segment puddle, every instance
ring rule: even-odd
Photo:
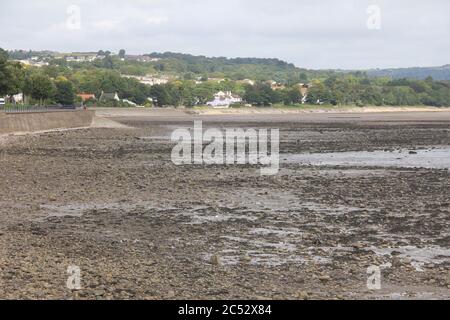
[[[426,264],[437,264],[450,263],[450,249],[439,247],[435,247],[419,248],[412,246],[404,246],[406,247],[394,248],[369,248],[378,255],[391,255],[395,252],[399,258],[407,259],[411,260],[411,265],[418,271],[424,271],[423,268]]]
[[[235,250],[223,250],[220,254],[220,261],[221,265],[228,266],[235,266],[241,264],[247,264],[255,266],[259,266],[274,267],[280,266],[288,264],[302,264],[308,263],[308,260],[296,255],[292,255],[283,257],[275,254],[264,253],[257,251],[245,251],[245,254],[239,254],[239,252]],[[205,261],[210,261],[212,255],[208,254],[204,258]],[[247,257],[244,262],[243,257]]]
[[[243,220],[248,221],[254,221],[258,220],[258,216],[252,216],[247,213],[243,213],[242,215],[238,214],[219,212],[225,210],[225,208],[197,207],[191,210],[184,212],[183,215],[191,218],[191,221],[187,224],[197,225],[195,224],[214,223],[218,223],[223,222]],[[227,208],[228,211],[233,210]]]
[[[299,252],[296,244],[292,242],[281,241],[277,242],[273,242],[261,239],[254,239],[235,236],[223,236],[222,239],[228,240],[228,249],[222,250],[219,254],[221,264],[231,266],[242,264],[248,264],[258,266],[276,267],[288,264],[306,264],[310,263],[317,264],[327,264],[331,263],[332,259],[316,253],[309,249]],[[273,234],[280,236],[287,234],[298,234],[297,229],[288,229],[278,230],[270,228],[255,228],[250,231],[248,235],[258,235],[262,234],[266,235]],[[206,255],[204,260],[209,260],[212,255]]]
[[[46,220],[50,218],[60,218],[73,217],[80,218],[93,212],[103,212],[106,210],[119,210],[127,212],[142,208],[148,209],[152,209],[151,205],[144,202],[138,204],[116,203],[87,203],[85,204],[75,203],[63,205],[40,205],[41,209],[45,211],[45,215],[36,220],[41,222]]]
[[[323,215],[339,216],[341,215],[352,214],[362,216],[364,215],[369,216],[368,214],[362,214],[362,212],[367,212],[370,210],[367,208],[361,208],[349,206],[339,205],[329,205],[312,202],[304,202],[300,204],[301,208]],[[374,209],[369,209],[372,210]]]
[[[296,254],[292,245],[288,244],[275,244],[264,242],[251,242],[255,247],[260,249],[248,250],[228,249],[220,251],[220,264],[228,266],[233,266],[241,264],[247,264],[257,266],[276,267],[288,264],[296,264],[300,265],[309,264],[320,264],[325,265],[331,263],[332,259],[327,257],[321,256],[307,250],[302,255]],[[208,254],[204,256],[204,261],[210,261],[212,254]],[[276,253],[268,249],[275,249]]]
[[[379,151],[369,152],[367,151],[353,152],[319,153],[315,154],[287,154],[281,155],[281,163],[292,164],[302,164],[320,166],[367,166],[386,167],[419,168],[450,169],[450,147],[422,150],[415,150],[413,155],[406,149],[391,152],[385,151]]]
[[[279,242],[270,242],[262,240],[246,239],[247,238],[228,236],[224,236],[221,238],[229,240],[232,242],[243,243],[258,248],[269,248],[285,252],[292,252],[296,251],[297,248],[295,244],[290,243],[281,241]]]
[[[92,205],[72,204],[70,205],[59,206],[49,205],[41,205],[41,208],[47,211],[46,217],[44,218],[51,218],[78,217],[82,217],[86,211],[94,209]]]
[[[283,228],[279,229],[269,228],[254,228],[249,231],[249,234],[266,236],[270,235],[274,235],[278,237],[282,237],[282,238],[294,235],[298,235],[300,236],[304,233],[299,230],[300,229],[294,228]]]
[[[365,216],[369,217],[374,212],[378,212],[380,208],[375,208],[367,205],[358,207],[349,205],[322,203],[318,202],[316,198],[305,197],[301,194],[294,194],[293,192],[285,191],[281,192],[276,190],[268,190],[267,193],[261,192],[267,190],[249,189],[235,189],[236,194],[233,198],[239,197],[240,202],[232,204],[236,206],[244,202],[250,209],[240,211],[248,216],[260,217],[262,213],[266,217],[273,217],[277,219],[282,216],[290,220],[294,218],[303,219],[302,216],[309,213],[327,216],[356,215],[360,217]]]

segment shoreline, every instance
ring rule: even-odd
[[[203,108],[175,108],[171,107],[167,108],[108,108],[94,107],[89,109],[95,111],[97,116],[103,117],[130,116],[145,116],[150,115],[158,117],[187,114],[185,115],[199,115],[203,116],[214,115],[272,115],[295,114],[326,114],[355,113],[373,113],[428,112],[450,112],[450,107],[445,107],[441,108],[435,107],[352,107],[320,108],[292,108],[256,107],[219,109]]]
[[[274,107],[266,108],[259,108],[255,107],[253,108],[240,108],[232,109],[234,108],[224,109],[194,109],[197,113],[206,115],[211,114],[213,115],[218,114],[292,114],[315,113],[376,113],[399,112],[435,112],[450,111],[450,108],[424,107],[343,107],[307,108],[309,107],[301,108],[278,108]]]

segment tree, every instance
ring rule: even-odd
[[[302,95],[299,88],[297,86],[293,86],[295,87],[290,88],[284,92],[283,97],[283,103],[286,105],[298,104],[299,103],[302,101]]]
[[[10,63],[8,67],[10,76],[9,84],[7,92],[7,94],[11,96],[22,92],[22,90],[24,83],[24,77],[25,73],[23,68],[21,64],[19,63]]]
[[[275,103],[281,102],[282,100],[281,94],[276,91],[272,90],[271,86],[266,83],[258,83],[253,86],[248,84],[245,88],[244,100],[251,104],[258,106],[269,106]]]
[[[299,78],[300,82],[305,83],[309,82],[308,81],[308,75],[305,73],[300,73]]]
[[[150,91],[152,95],[153,100],[155,104],[156,105],[160,107],[171,104],[171,100],[166,86],[164,85],[153,85]]]
[[[7,69],[8,61],[8,54],[2,49],[0,49],[0,96],[7,94],[9,86],[9,77],[10,79],[9,70]]]
[[[22,65],[20,63],[16,63],[8,61],[8,54],[4,50],[0,48],[0,96],[9,95],[19,94],[23,85],[23,77],[24,77]]]
[[[193,80],[194,78],[194,73],[190,72],[186,73],[185,73],[183,77],[184,80]]]
[[[67,80],[60,80],[56,82],[56,90],[55,99],[56,103],[63,105],[73,105],[75,100],[75,94],[73,86],[71,82]]]
[[[114,62],[111,56],[109,55],[107,55],[102,61],[101,66],[102,68],[109,69],[114,69]]]
[[[194,89],[194,96],[199,100],[197,101],[201,104],[205,104],[209,101],[213,100],[216,90],[213,84],[209,82],[203,82],[203,83],[196,85]]]
[[[125,49],[121,49],[119,52],[118,56],[123,59],[124,58],[125,58],[126,53]]]
[[[34,99],[38,100],[41,105],[47,100],[54,96],[55,92],[55,87],[53,83],[49,77],[42,74],[36,73],[30,75],[25,79],[24,88],[24,93],[31,96]]]

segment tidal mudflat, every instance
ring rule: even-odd
[[[161,117],[121,115],[113,119],[128,127],[87,129],[7,138],[0,146],[0,298],[75,299],[187,299],[323,299],[327,298],[348,299],[363,298],[384,299],[450,298],[450,175],[447,158],[450,142],[450,117],[445,113],[421,117],[414,113],[396,117],[383,115],[306,115],[210,116],[182,115]],[[256,166],[175,166],[171,161],[170,133],[176,128],[192,126],[196,118],[202,118],[205,127],[280,128],[281,169],[278,175],[271,177],[260,176]],[[70,291],[66,286],[67,268],[72,265],[80,266],[82,289]],[[381,290],[372,291],[367,288],[367,267],[380,266],[382,274]]]

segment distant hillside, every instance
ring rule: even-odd
[[[251,58],[236,58],[216,57],[196,56],[188,54],[178,53],[167,52],[163,53],[153,53],[148,56],[155,58],[164,59],[168,59],[172,58],[184,61],[190,64],[203,64],[211,66],[214,66],[214,64],[227,65],[232,65],[237,64],[241,65],[246,64],[258,64],[270,66],[275,66],[280,68],[289,69],[295,69],[294,65],[278,59]]]
[[[450,65],[447,65],[439,67],[427,67],[419,68],[421,67],[412,68],[390,69],[370,70],[366,73],[371,77],[388,77],[396,79],[404,78],[422,80],[431,77],[435,80],[450,80]]]
[[[274,80],[278,82],[287,84],[291,83],[306,82],[314,78],[325,78],[334,71],[315,71],[298,68],[293,64],[277,59],[249,58],[236,58],[214,57],[197,56],[186,54],[167,52],[165,53],[152,53],[147,55],[153,58],[160,59],[154,66],[157,71],[196,76],[223,77],[235,80],[251,79],[256,80]]]
[[[225,78],[233,80],[241,80],[248,79],[260,81],[273,80],[279,83],[287,85],[299,83],[307,83],[315,79],[325,80],[331,77],[339,77],[343,74],[352,75],[359,78],[368,76],[372,78],[383,77],[399,79],[423,80],[430,77],[438,81],[450,81],[450,65],[438,67],[421,67],[386,69],[356,70],[314,70],[297,67],[293,64],[276,58],[233,58],[197,56],[188,54],[168,52],[162,53],[155,52],[150,54],[131,56],[125,56],[125,59],[119,59],[117,55],[110,52],[99,50],[98,55],[108,59],[98,59],[94,61],[81,61],[94,67],[108,69],[114,69],[123,74],[141,76],[149,74],[161,74],[187,80],[192,80],[196,78]],[[62,62],[53,60],[64,56],[72,56],[79,57],[85,55],[97,55],[95,52],[87,53],[59,53],[51,51],[36,51],[14,50],[8,52],[10,59],[25,60],[33,58],[54,64]],[[72,61],[71,67],[84,68],[78,61]]]

